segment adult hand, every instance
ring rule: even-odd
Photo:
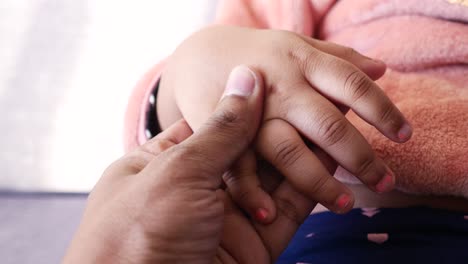
[[[113,163],[105,172],[91,193],[81,224],[64,260],[65,263],[203,263],[226,260],[228,252],[220,242],[223,226],[231,232],[236,232],[236,223],[226,222],[224,204],[228,202],[228,197],[221,188],[222,176],[248,147],[255,135],[261,118],[263,99],[263,90],[260,76],[244,66],[234,69],[226,86],[226,91],[215,112],[207,122],[192,135],[192,131],[185,121],[181,120],[144,145]],[[233,254],[229,258],[234,260],[240,257]]]

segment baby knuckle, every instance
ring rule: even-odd
[[[224,111],[220,111],[217,115],[214,116],[215,123],[216,123],[221,126],[231,126],[231,125],[239,120],[239,114],[231,110],[222,110]]]
[[[344,84],[344,89],[350,96],[352,103],[356,103],[357,102],[366,96],[370,91],[372,87],[372,83],[368,77],[358,70],[354,70],[347,74]]]
[[[355,169],[356,176],[360,176],[365,178],[369,175],[373,175],[373,171],[375,162],[375,158],[373,154],[371,153],[364,156],[360,159],[358,159],[355,165],[356,171]]]
[[[379,113],[379,121],[385,123],[394,123],[394,120],[397,115],[396,108],[390,103],[386,103],[381,106],[381,109]]]
[[[295,65],[296,65],[305,72],[315,71],[318,65],[323,59],[319,51],[312,47],[303,43],[302,41],[289,46],[291,47],[287,49],[286,56],[288,60]]]
[[[305,75],[306,72],[316,72],[318,68],[322,65],[323,65],[325,60],[323,55],[317,50],[313,48],[306,48],[308,49],[304,51],[305,54],[301,64],[301,65]]]
[[[300,215],[299,211],[295,204],[290,200],[286,198],[277,197],[276,199],[275,197],[275,203],[277,207],[278,212],[289,220],[294,224],[298,226],[302,225],[302,219]]]
[[[317,125],[319,126],[318,132],[321,138],[324,145],[328,147],[333,146],[344,141],[347,135],[348,129],[347,124],[344,118],[336,117],[330,115]]]
[[[275,146],[275,149],[276,155],[274,159],[274,164],[281,164],[282,167],[286,169],[290,167],[296,163],[303,154],[304,153],[304,149],[302,145],[298,142],[293,141],[288,139],[280,142]]]
[[[294,63],[301,63],[306,60],[305,59],[304,57],[305,55],[302,49],[301,49],[292,48],[288,49],[286,53],[286,58],[287,56],[288,60]]]
[[[317,196],[316,200],[320,202],[322,202],[320,198],[320,194],[328,193],[327,192],[327,188],[329,185],[331,178],[332,177],[324,176],[316,176],[318,177],[313,177],[313,181],[309,190],[314,196]]]

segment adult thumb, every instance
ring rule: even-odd
[[[253,70],[245,66],[237,66],[230,73],[223,95],[211,117],[190,137],[179,145],[181,149],[188,152],[191,156],[186,162],[197,162],[189,167],[200,169],[199,171],[211,176],[221,176],[241,155],[249,146],[256,134],[261,120],[263,108],[263,97],[264,91],[263,87],[262,76]]]

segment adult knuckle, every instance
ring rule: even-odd
[[[168,163],[173,162],[176,164],[180,164],[181,161],[190,161],[196,159],[200,159],[201,155],[201,151],[199,147],[196,145],[190,145],[180,144],[171,149],[173,151],[169,151],[167,156],[168,162],[167,160]]]
[[[210,176],[215,171],[215,165],[214,161],[206,157],[203,152],[203,146],[195,144],[186,145],[180,144],[171,149],[167,154],[164,161],[166,166],[172,168],[176,169],[182,166],[185,169],[180,172],[175,174],[178,175],[178,178],[185,177],[196,179]]]
[[[249,128],[249,123],[246,117],[232,110],[224,110],[213,116],[212,125],[218,130],[227,133],[230,131],[241,133],[243,135],[247,135]]]
[[[329,114],[318,123],[319,128],[318,132],[322,140],[322,142],[326,147],[330,147],[344,141],[347,135],[348,130],[347,124],[344,118],[339,117],[335,117],[334,115]]]
[[[290,167],[296,163],[304,153],[304,148],[300,143],[293,140],[288,139],[280,142],[275,146],[275,151],[276,155],[274,159],[274,163],[277,164],[281,164],[283,168],[288,169],[286,168]]]
[[[354,69],[347,74],[345,79],[344,86],[344,90],[349,96],[351,100],[352,104],[356,103],[367,95],[370,91],[372,87],[372,83],[368,77],[358,70]]]

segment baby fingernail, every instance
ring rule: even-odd
[[[223,97],[223,98],[227,96],[234,95],[243,97],[247,97],[251,95],[255,89],[256,83],[256,78],[254,74],[248,67],[244,66],[236,66],[231,72],[228,78],[225,91]]]
[[[401,140],[405,140],[410,138],[412,134],[412,127],[407,123],[405,123],[400,129],[398,132],[398,138]]]
[[[350,195],[346,194],[342,194],[337,198],[335,202],[335,206],[337,207],[340,212],[346,209],[350,203],[351,202],[351,198]]]
[[[255,214],[255,218],[259,221],[265,221],[267,219],[268,215],[268,214],[267,210],[263,208],[260,208],[256,210]]]
[[[389,170],[387,170],[387,172],[385,175],[375,187],[375,188],[378,193],[382,193],[391,191],[394,187],[394,178],[393,173]]]

